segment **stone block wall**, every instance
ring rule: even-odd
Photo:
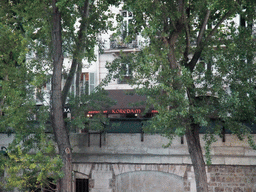
[[[133,191],[138,188],[140,192],[144,191],[140,185],[135,182],[137,181],[143,185],[143,182],[157,181],[151,185],[157,188],[156,186],[159,181],[155,178],[161,178],[166,181],[166,188],[170,188],[178,184],[182,187],[172,192],[196,192],[196,188],[193,167],[190,165],[145,164],[109,164],[74,164],[74,171],[77,173],[88,175],[90,192],[122,192],[124,188],[126,192]],[[247,166],[225,165],[214,165],[206,167],[209,186],[209,192],[256,192],[256,166]],[[161,191],[166,191],[163,186]],[[125,181],[122,187],[121,183]]]
[[[210,181],[209,186],[209,191],[212,192],[256,192],[256,166],[226,166],[214,165],[216,166],[212,166],[208,167],[209,179]]]
[[[91,137],[91,144],[88,148],[87,134],[72,134],[71,141],[73,150],[74,176],[74,183],[76,178],[89,179],[89,184],[90,192],[115,192],[117,188],[117,179],[121,178],[127,180],[131,178],[135,178],[143,172],[148,172],[151,177],[153,172],[160,177],[165,178],[168,184],[169,177],[178,178],[183,181],[183,192],[196,192],[196,186],[194,174],[186,144],[186,139],[182,145],[179,137],[173,141],[172,147],[162,149],[162,145],[169,140],[158,135],[145,135],[142,143],[140,134],[108,134],[102,137],[102,146],[99,145],[100,138],[98,134]],[[220,139],[213,144],[211,153],[213,165],[207,168],[207,177],[209,184],[209,188],[210,192],[237,192],[241,191],[250,192],[256,192],[256,151],[251,149],[246,141],[241,141],[235,138],[231,135],[227,135],[225,143]],[[14,136],[9,137],[5,134],[0,134],[0,140],[1,146],[8,146]],[[129,186],[135,182],[131,181]],[[128,174],[127,176],[118,176]],[[75,185],[72,190],[75,191]],[[202,140],[202,146],[204,141]]]

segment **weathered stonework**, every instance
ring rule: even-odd
[[[210,175],[210,181],[209,186],[210,192],[240,192],[256,192],[256,166],[223,166],[215,165],[217,166],[212,166],[208,167],[208,172]]]
[[[90,138],[90,147],[88,147],[88,134],[71,134],[71,139],[73,158],[73,184],[77,178],[84,179],[88,179],[89,183],[90,192],[120,192],[124,191],[129,192],[132,187],[139,190],[145,186],[141,185],[137,185],[134,180],[136,179],[142,183],[151,181],[147,178],[153,178],[151,183],[156,182],[161,182],[161,180],[154,180],[154,175],[170,183],[180,183],[182,192],[196,192],[196,185],[194,172],[186,144],[186,139],[182,144],[180,138],[174,138],[171,146],[163,149],[162,145],[167,143],[169,139],[156,135],[144,135],[144,140],[141,142],[141,134],[105,134],[102,138],[102,146],[99,145],[100,135],[96,134]],[[256,192],[256,151],[251,149],[246,140],[240,141],[232,135],[226,135],[226,141],[224,142],[220,139],[212,145],[211,153],[212,157],[212,166],[206,167],[208,183],[210,192],[237,192],[241,191],[248,192]],[[0,142],[6,147],[13,137],[8,138],[4,133]],[[73,191],[75,191],[75,185],[73,185]],[[205,144],[201,139],[202,146]],[[123,190],[126,186],[128,190]],[[123,182],[124,180],[128,183]]]
[[[149,164],[145,165],[139,164],[113,164],[114,174],[117,175],[129,172],[138,171],[152,171],[163,172],[172,174],[177,175],[181,177],[184,177],[187,165],[161,165]]]
[[[172,178],[174,179],[177,178],[181,181],[183,186],[182,191],[187,192],[196,192],[194,174],[192,165],[177,165],[155,164],[78,164],[80,165],[74,164],[74,170],[78,171],[85,171],[77,175],[87,175],[89,172],[89,184],[90,192],[120,192],[120,186],[118,191],[117,185],[120,180],[125,178],[127,181],[127,186],[121,186],[122,187],[132,187],[137,188],[142,186],[137,184],[137,186],[131,186],[135,183],[129,180],[129,178],[137,177],[140,178],[149,176],[153,174],[154,175],[159,176],[160,172],[164,174],[163,178],[168,180],[170,183]],[[209,185],[209,192],[256,192],[256,166],[249,166],[217,165],[214,165],[206,167]],[[120,178],[121,175],[127,175],[126,177]],[[127,190],[128,192],[133,190]]]

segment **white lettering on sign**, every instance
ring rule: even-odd
[[[68,108],[64,108],[64,112],[68,113],[72,111]]]
[[[135,114],[141,113],[141,109],[112,109],[112,111],[111,112],[115,114],[126,114],[130,113]]]

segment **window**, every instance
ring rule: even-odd
[[[43,93],[42,89],[38,87],[37,89],[36,87],[36,101],[37,105],[38,103],[42,103],[43,101]]]
[[[89,84],[89,73],[82,73],[81,76],[80,80],[80,84],[81,90],[80,88],[81,93],[79,94],[84,95],[88,95],[89,93],[89,86],[88,88]]]
[[[80,87],[80,95],[87,95],[93,92],[93,91],[96,86],[96,78],[95,73],[83,72],[85,73],[81,73],[79,85]],[[74,94],[75,96],[76,92],[76,75],[75,75],[72,81],[70,89],[70,93]]]
[[[129,12],[125,10],[126,11],[122,11],[122,14],[123,20],[121,32],[122,32],[122,40],[125,41],[125,38],[130,34],[128,33],[132,30],[129,27],[133,17],[132,12]]]
[[[118,84],[124,84],[128,83],[128,79],[129,81],[132,77],[132,73],[131,68],[129,64],[120,64],[122,65],[120,71],[121,75],[119,76],[121,76],[118,80]]]
[[[96,86],[96,80],[95,76],[96,78],[95,73],[90,73],[89,76],[89,94],[91,94],[94,90],[94,89]]]
[[[110,37],[110,47],[111,49],[122,48],[136,48],[138,47],[137,42],[137,37],[133,37],[133,38],[128,40],[126,39],[131,33],[131,24],[133,21],[133,14],[131,11],[123,10],[120,14],[122,18],[122,21],[119,33],[121,34],[117,35],[116,34]]]
[[[89,180],[87,179],[76,179],[76,192],[89,192]]]
[[[85,72],[87,73],[82,73],[81,75],[80,84],[81,90],[81,94],[85,94],[86,95],[91,94],[96,86],[96,78],[95,73],[91,73]]]

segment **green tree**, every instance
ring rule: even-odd
[[[64,123],[63,112],[63,106],[66,100],[68,91],[75,73],[77,73],[77,78],[80,77],[82,66],[82,59],[85,53],[87,53],[86,57],[90,60],[94,52],[93,49],[96,43],[95,39],[98,33],[108,29],[109,26],[107,20],[109,17],[106,12],[108,10],[109,2],[107,1],[92,1],[87,0],[83,1],[78,1],[75,7],[73,2],[71,5],[73,10],[78,10],[78,16],[75,21],[80,18],[80,25],[77,36],[74,32],[74,24],[65,26],[71,31],[73,32],[71,37],[75,36],[75,38],[71,41],[75,43],[71,53],[73,57],[71,69],[63,91],[61,91],[61,82],[63,58],[62,43],[66,41],[62,37],[62,30],[64,26],[62,26],[61,19],[66,19],[60,14],[69,11],[66,1],[61,1],[53,0],[52,3],[53,10],[52,27],[52,47],[54,52],[53,55],[53,65],[52,88],[52,124],[60,155],[64,165],[62,171],[64,172],[64,176],[60,181],[60,191],[71,191],[72,161],[72,157],[71,146],[69,140],[68,130]],[[76,79],[76,83],[78,84],[80,79]],[[94,26],[89,28],[88,29],[89,24]],[[77,91],[79,87],[77,84]]]
[[[206,142],[206,156],[209,155],[209,146],[215,139],[215,135],[221,135],[223,127],[235,133],[241,138],[248,136],[251,146],[255,146],[249,134],[250,130],[242,123],[255,121],[255,64],[253,60],[255,48],[255,38],[252,34],[252,22],[255,17],[255,1],[221,1],[217,0],[211,1],[198,0],[156,1],[147,0],[143,1],[127,0],[123,8],[132,11],[134,16],[131,29],[133,29],[132,35],[140,34],[145,40],[141,42],[142,46],[140,52],[123,55],[108,66],[110,73],[109,78],[118,76],[118,70],[121,74],[122,63],[129,61],[130,68],[133,72],[133,78],[130,83],[139,87],[137,91],[148,96],[148,103],[160,112],[152,119],[150,127],[147,128],[149,132],[159,133],[171,139],[176,136],[185,136],[195,173],[197,192],[204,192],[208,191],[205,163],[200,143],[199,134],[202,127],[209,127],[205,136]],[[237,14],[241,14],[247,24],[240,27],[230,20]]]
[[[59,154],[62,164],[62,172],[57,172],[57,177],[62,176],[57,183],[57,191],[71,191],[72,152],[69,140],[69,131],[65,124],[63,116],[63,109],[68,93],[70,86],[75,74],[80,77],[82,66],[82,58],[86,58],[89,62],[95,59],[94,52],[94,48],[98,41],[97,37],[99,33],[103,32],[111,28],[111,23],[106,20],[112,15],[107,11],[110,4],[116,3],[116,1],[108,1],[98,0],[94,1],[84,0],[80,0],[68,1],[64,0],[22,1],[11,1],[7,0],[0,2],[1,12],[1,33],[5,33],[6,27],[8,34],[1,34],[2,48],[1,76],[1,110],[5,115],[1,116],[2,126],[5,130],[9,127],[15,132],[15,140],[12,145],[8,148],[8,153],[10,157],[9,170],[15,169],[11,178],[20,178],[17,174],[22,170],[33,170],[39,167],[44,167],[44,173],[48,173],[57,169],[45,169],[50,162],[56,162],[51,164],[57,168],[60,166],[57,156],[52,156],[52,138],[47,138],[44,133],[46,128],[46,122],[50,120],[50,126],[53,130],[58,148]],[[51,78],[52,88],[50,106],[41,107],[38,111],[35,107],[33,92],[35,88],[40,88]],[[63,65],[64,53],[68,55],[72,60],[72,65],[68,74],[68,78],[62,92],[61,83],[63,72]],[[29,115],[33,116],[35,113],[40,118],[38,128],[36,131],[34,126],[28,126]],[[23,179],[18,182],[12,182],[12,186],[18,185],[21,189],[28,187],[27,182],[32,179],[24,175]],[[31,174],[37,176],[36,180],[39,184],[44,182],[49,174]],[[45,158],[45,162],[40,163],[38,157],[43,154],[48,154],[50,158]],[[26,61],[26,53],[32,53],[37,56]],[[26,156],[33,147],[36,152],[32,160],[32,156]],[[11,160],[16,161],[21,163],[19,169],[12,164]],[[10,58],[15,52],[15,58]],[[25,167],[30,164],[25,162],[30,162],[31,167]],[[16,147],[21,145],[20,150]],[[6,44],[11,42],[13,45]],[[10,79],[11,75],[15,78]],[[8,85],[12,82],[13,86]],[[34,136],[30,137],[33,132]],[[37,153],[38,149],[42,150]],[[51,112],[46,112],[50,109]],[[8,49],[4,48],[5,45]]]
[[[8,134],[15,133],[15,138],[8,148],[8,157],[1,156],[0,163],[0,169],[8,171],[8,178],[6,178],[4,188],[10,189],[13,187],[17,187],[20,189],[27,189],[31,183],[27,182],[34,178],[34,175],[38,175],[38,180],[34,183],[41,187],[41,183],[45,182],[47,177],[59,177],[60,172],[61,162],[54,151],[54,146],[45,133],[45,125],[47,116],[44,115],[47,110],[42,108],[39,112],[35,109],[34,94],[34,86],[41,84],[37,79],[44,77],[43,73],[33,71],[26,65],[26,55],[28,51],[29,40],[26,36],[21,22],[21,18],[16,15],[16,12],[8,7],[4,7],[0,12],[1,16],[0,27],[0,40],[1,44],[0,48],[1,52],[0,67],[0,125],[0,131]],[[32,121],[33,117],[36,113],[41,113],[36,126]],[[24,177],[16,177],[22,173],[23,173]],[[32,148],[37,150],[30,154]],[[44,158],[42,158],[45,154],[49,154]],[[54,174],[48,174],[54,171]],[[1,186],[3,183],[1,179]]]

